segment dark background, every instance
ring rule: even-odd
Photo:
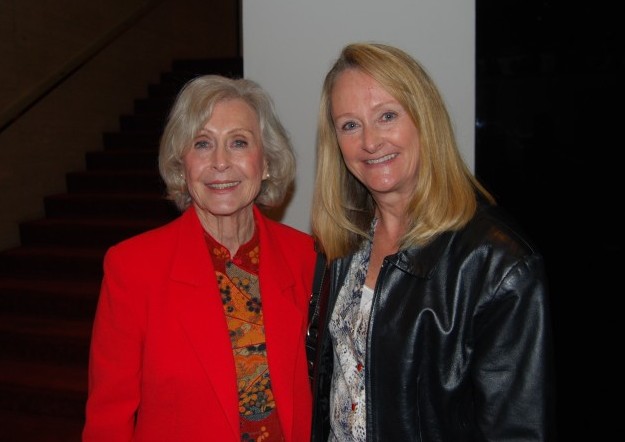
[[[625,371],[620,361],[623,350],[621,326],[625,321],[622,312],[624,262],[622,177],[625,173],[623,166],[624,98],[624,15],[616,10],[619,2],[592,2],[476,0],[477,11],[476,174],[496,196],[500,204],[518,219],[545,255],[549,279],[555,344],[558,440],[609,441],[623,435],[622,378]]]

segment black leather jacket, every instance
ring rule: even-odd
[[[443,234],[426,247],[402,251],[385,259],[376,284],[368,332],[365,368],[367,441],[437,441],[452,442],[475,441],[544,441],[553,438],[553,379],[550,319],[543,259],[531,244],[494,208],[481,207],[471,222],[462,231]],[[314,381],[313,441],[327,441],[330,429],[329,402],[333,362],[332,343],[327,329],[328,317],[350,264],[351,257],[331,262],[325,299],[322,295]]]

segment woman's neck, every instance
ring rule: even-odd
[[[254,234],[255,226],[253,211],[252,207],[243,210],[232,215],[224,216],[217,216],[198,209],[198,214],[201,224],[206,232],[218,242],[229,250],[230,256],[235,256],[240,246],[244,244],[250,240]]]
[[[370,287],[374,287],[384,258],[397,252],[399,241],[405,231],[405,221],[396,217],[382,214],[378,211],[376,215],[377,220],[374,235],[368,270],[364,284]]]

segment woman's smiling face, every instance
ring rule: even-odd
[[[407,203],[414,191],[418,177],[418,167],[420,151],[419,132],[408,113],[400,103],[375,80],[370,76],[357,69],[347,69],[339,75],[333,87],[331,97],[332,115],[337,135],[337,139],[347,168],[372,194],[375,199],[390,197],[392,201]]]
[[[260,191],[263,178],[267,171],[263,150],[261,132],[257,114],[243,99],[230,99],[216,103],[210,118],[194,139],[192,146],[183,157],[186,180],[193,203],[197,209],[210,218],[237,215],[247,209],[251,210],[254,201]]]

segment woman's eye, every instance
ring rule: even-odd
[[[382,116],[382,120],[387,121],[393,120],[397,115],[395,112],[384,112]]]
[[[233,147],[240,148],[246,147],[248,144],[246,140],[240,139],[234,140]]]
[[[194,148],[199,149],[201,149],[209,147],[209,142],[206,140],[196,140],[194,143]]]
[[[344,123],[341,127],[341,128],[343,131],[348,131],[353,129],[356,127],[356,123],[355,123],[351,121]]]

